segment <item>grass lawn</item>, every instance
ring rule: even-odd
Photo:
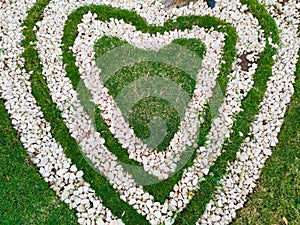
[[[0,98],[0,113],[1,117],[0,124],[0,197],[1,201],[0,208],[0,224],[6,225],[17,224],[77,224],[77,219],[74,211],[69,210],[68,206],[60,201],[40,175],[36,167],[32,165],[28,156],[24,148],[18,138],[16,131],[12,128],[10,118],[5,110],[3,100]]]
[[[0,99],[0,224],[77,224],[77,219],[74,210],[70,210],[67,205],[60,201],[39,174],[37,168],[32,164],[11,123],[9,116],[4,107],[5,102]],[[298,61],[296,75],[295,94],[289,106],[279,138],[279,144],[274,148],[273,155],[268,159],[254,193],[250,195],[246,206],[238,212],[233,224],[286,224],[300,224],[300,121],[300,60]],[[31,76],[32,92],[43,112],[45,118],[51,125],[51,132],[54,138],[62,145],[65,153],[77,167],[85,172],[84,178],[101,198],[106,206],[110,208],[115,215],[121,218],[127,224],[148,224],[144,216],[139,215],[132,206],[120,200],[119,195],[105,178],[90,167],[88,163],[84,160],[77,142],[72,138],[55,103],[51,99],[46,80],[42,75],[42,69],[35,46],[29,43],[37,41],[33,29],[36,22],[40,20],[43,9],[49,1],[39,0],[30,11],[24,23],[26,27],[23,32],[24,36],[23,45],[25,49],[23,56],[26,61],[25,67],[27,71],[34,71]],[[122,18],[126,22],[131,23],[143,32],[155,33],[178,29],[188,29],[195,25],[208,28],[213,27],[220,32],[228,33],[222,57],[225,63],[221,67],[218,82],[225,93],[231,67],[236,53],[234,49],[237,42],[237,34],[233,27],[225,22],[209,16],[201,17],[196,16],[182,17],[175,22],[169,21],[162,27],[151,26],[135,13],[124,10],[119,10],[104,6],[86,6],[78,9],[71,14],[65,26],[63,41],[63,61],[67,63],[66,70],[75,90],[80,80],[78,69],[75,65],[75,58],[69,48],[73,45],[77,32],[77,24],[81,22],[82,16],[90,10],[98,15],[99,19],[105,21],[111,17]],[[220,179],[226,174],[227,162],[236,160],[236,153],[245,137],[240,137],[239,132],[247,134],[251,123],[258,111],[258,106],[265,94],[267,78],[272,75],[271,69],[274,62],[272,57],[277,51],[268,44],[260,56],[257,70],[254,77],[254,87],[242,102],[243,111],[237,115],[233,128],[233,134],[223,145],[224,153],[217,160],[205,180],[199,183],[200,190],[196,191],[190,206],[179,214],[174,224],[194,224],[205,209],[205,204],[211,199]],[[174,133],[178,130],[179,118],[175,110],[168,102],[155,98],[146,98],[136,104],[131,113],[128,121],[135,131],[138,137],[142,139],[148,139],[150,132],[147,123],[154,117],[160,116],[167,123],[167,134],[164,140],[155,150],[162,151],[167,147]],[[106,84],[112,96],[117,96],[118,92],[126,85],[144,74],[155,76],[167,77],[183,87],[186,92],[192,95],[195,84],[183,71],[162,63],[143,62],[126,67],[116,73]],[[271,37],[274,43],[279,43],[279,32],[274,21],[268,14],[265,8],[254,0],[243,0],[249,7],[249,11],[257,18],[264,32],[266,38]],[[106,145],[118,158],[122,162],[132,165],[139,165],[129,158],[126,152],[110,132],[108,127],[100,115],[101,111],[97,109],[95,120],[96,128],[106,141]],[[144,190],[152,194],[158,202],[163,202],[167,198],[169,192],[181,177],[184,170],[180,170],[176,175],[155,185],[144,186]],[[117,38],[104,37],[95,43],[96,57],[124,43]],[[205,51],[205,47],[203,43],[197,40],[177,39],[175,43],[185,47],[202,57]],[[201,125],[198,144],[203,146],[210,128],[209,106],[205,110],[206,122]],[[83,88],[83,93],[79,93],[81,100],[91,95],[88,90]],[[88,102],[84,107],[96,108],[92,103]],[[193,156],[186,166],[191,166]]]
[[[246,206],[238,214],[237,218],[233,224],[257,224],[261,225],[266,224],[285,224],[284,217],[288,222],[288,224],[296,225],[300,224],[300,115],[300,61],[298,61],[296,76],[295,93],[287,111],[284,124],[279,137],[279,144],[273,149],[273,154],[266,163],[254,193],[250,195]]]

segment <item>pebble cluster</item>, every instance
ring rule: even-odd
[[[77,141],[83,152],[121,195],[121,199],[129,203],[152,224],[173,224],[173,213],[185,209],[192,197],[189,193],[197,189],[197,184],[209,172],[209,168],[221,153],[225,138],[229,138],[234,120],[233,116],[240,111],[241,101],[253,86],[253,76],[257,67],[256,63],[267,41],[272,45],[272,40],[265,40],[257,20],[247,11],[247,7],[238,1],[216,1],[216,8],[210,9],[202,1],[180,8],[165,9],[161,2],[151,0],[142,2],[138,1],[63,1],[53,0],[45,9],[42,20],[36,24],[37,41],[36,45],[43,68],[43,75],[46,79],[53,100],[57,105],[71,134]],[[169,199],[163,204],[154,201],[154,197],[144,191],[122,167],[115,156],[105,147],[103,138],[95,129],[91,120],[81,105],[76,92],[72,87],[71,82],[67,77],[62,60],[61,40],[63,33],[63,28],[69,14],[81,6],[90,4],[104,4],[135,11],[151,24],[161,25],[170,18],[174,19],[182,15],[210,15],[226,21],[235,28],[239,37],[236,48],[238,56],[233,66],[223,103],[219,110],[220,114],[214,119],[205,145],[197,149],[198,155],[192,166],[185,170],[181,179],[170,194]],[[93,102],[101,107],[102,115],[113,134],[128,151],[131,158],[141,163],[146,171],[162,179],[168,178],[176,168],[179,153],[185,150],[184,145],[191,143],[197,133],[198,115],[202,110],[206,99],[211,97],[216,78],[219,72],[213,65],[222,63],[221,55],[226,34],[197,27],[183,31],[173,31],[159,35],[143,34],[130,25],[121,20],[112,19],[107,22],[98,21],[96,16],[89,13],[83,17],[82,23],[78,25],[79,34],[72,48],[83,82],[93,95]],[[145,49],[151,49],[151,45],[140,44],[150,42],[161,43],[161,48],[179,37],[200,39],[206,46],[206,51],[192,101],[170,146],[165,152],[154,152],[138,139],[123,117],[121,112],[103,84],[99,76],[101,70],[96,67],[93,49],[94,42],[105,34],[115,36],[127,41],[134,46]],[[11,117],[13,126],[17,129],[21,141],[42,175],[59,197],[77,211],[79,224],[124,224],[117,218],[103,205],[101,200],[83,179],[83,172],[78,170],[64,154],[62,148],[51,135],[49,123],[45,121],[42,113],[31,93],[30,76],[24,69],[24,60],[20,57],[24,49],[20,44],[23,38],[21,25],[29,10],[35,2],[31,0],[12,1],[0,1],[0,14],[5,15],[1,23],[0,41],[1,45],[0,58],[0,68],[1,72],[0,89],[1,98],[5,99],[5,106]],[[293,92],[294,73],[300,41],[297,32],[299,24],[299,4],[260,0],[266,6],[280,30],[281,47],[273,46],[279,50],[274,58],[273,75],[268,82],[267,91],[261,104],[259,113],[251,127],[252,139],[246,138],[237,155],[237,160],[230,165],[227,175],[222,180],[214,199],[207,204],[206,210],[197,224],[228,224],[235,216],[236,209],[242,208],[248,194],[252,192],[261,169],[277,142],[277,136],[283,121],[284,114]],[[250,63],[248,69],[244,70],[240,64],[240,56],[249,52],[247,58]]]

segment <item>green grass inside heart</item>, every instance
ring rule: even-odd
[[[155,97],[148,97],[137,102],[131,110],[127,121],[134,130],[137,137],[144,141],[151,148],[161,151],[167,148],[175,133],[178,131],[180,123],[180,118],[175,108],[166,100]],[[175,83],[179,86],[191,97],[192,97],[196,82],[190,75],[172,65],[159,62],[153,62],[146,61],[127,66],[122,68],[118,71],[105,82],[105,86],[109,89],[109,92],[116,101],[117,105],[122,105],[122,102],[118,102],[116,98],[123,88],[129,85],[136,80],[145,77],[153,77],[155,76],[165,78]],[[104,54],[127,43],[126,41],[123,41],[116,37],[112,37],[104,36],[94,44],[96,62]],[[199,57],[199,59],[203,59],[203,55],[205,50],[203,43],[196,39],[176,39],[172,43],[178,44],[196,53]],[[166,124],[166,130],[161,127],[163,120]],[[160,137],[164,137],[164,139],[160,139]],[[124,108],[120,107],[121,111]]]
[[[164,188],[157,194],[157,188],[153,185],[147,186],[145,187],[148,192],[156,197],[157,195],[157,200],[163,203],[183,172],[182,168],[177,174],[162,182],[152,175],[151,175],[144,171],[140,164],[133,160],[129,159],[127,149],[124,149],[117,139],[113,136],[101,115],[101,111],[90,101],[92,95],[88,89],[82,83],[78,83],[77,90],[81,102],[86,110],[92,112],[96,109],[96,113],[92,115],[95,119],[96,130],[98,131],[105,140],[106,147],[115,155],[116,155],[126,171],[132,175],[137,183],[145,184],[147,183],[158,184]],[[124,41],[120,41],[117,37],[109,37],[105,36],[95,43],[95,53],[96,59],[107,52],[125,43]],[[190,95],[192,96],[191,84],[195,82],[190,76],[178,69],[172,67],[175,71],[175,73],[162,73],[167,77],[175,81],[180,85],[190,88]],[[118,75],[119,71],[106,82],[109,83],[113,80],[113,84],[120,83],[125,86],[141,75],[139,73],[133,74],[129,72],[128,68],[126,66],[122,75]],[[203,44],[198,40],[184,39],[178,39],[173,41],[191,50],[196,50],[196,54],[203,54],[204,48]],[[192,165],[195,149],[190,149],[181,155],[182,162],[189,162],[185,165],[179,164],[178,168],[189,166]],[[204,126],[199,128],[199,139],[201,142],[199,146],[204,144],[206,135],[209,130],[210,120],[207,120]],[[175,112],[170,116],[169,114],[163,113],[159,116],[161,117],[165,116],[170,121],[178,116],[176,111],[171,107],[167,110],[170,112]],[[115,88],[117,89],[109,89],[113,96],[116,95],[116,90],[120,91],[122,89]],[[176,132],[178,128],[178,122],[170,125]],[[156,101],[150,102],[153,104],[157,104],[162,99],[155,99]],[[184,81],[191,81],[182,84],[178,82],[180,79]],[[205,115],[210,115],[208,107],[207,109]],[[144,101],[142,101],[135,105],[134,109]],[[132,66],[140,65],[144,65],[142,62]],[[166,107],[160,107],[160,110],[164,110]],[[135,113],[131,113],[131,119]],[[140,120],[140,116],[134,120]],[[149,116],[149,113],[144,115],[145,116]],[[155,64],[164,66],[164,64],[159,64]],[[169,65],[167,70],[170,70]],[[75,79],[71,78],[73,82]],[[137,126],[139,124],[133,123]],[[168,106],[166,102],[164,103]]]
[[[168,101],[153,97],[148,97],[138,102],[134,107],[131,112],[129,116],[129,123],[133,128],[139,139],[143,140],[143,142],[147,144],[149,148],[155,148],[160,151],[165,149],[169,144],[174,135],[178,130],[180,123],[180,118],[177,113],[176,109],[170,105]],[[168,127],[164,127],[164,122],[165,124]],[[160,138],[164,136],[164,139]]]

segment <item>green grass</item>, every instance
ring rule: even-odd
[[[190,76],[182,71],[164,63],[146,61],[124,67],[118,71],[110,78],[105,82],[105,86],[108,87],[110,94],[115,98],[123,88],[125,86],[140,78],[144,75],[151,77],[156,76],[169,79],[180,85],[191,98],[195,82]],[[166,101],[161,99],[148,97],[141,100],[134,105],[129,114],[129,123],[134,129],[137,135],[142,138],[148,138],[150,131],[147,125],[151,118],[159,117],[164,119],[168,126],[167,129],[168,135],[158,147],[162,150],[169,145],[170,140],[178,129],[180,119],[176,110]],[[79,97],[82,103],[88,111],[96,108],[95,121],[97,130],[105,140],[105,145],[112,153],[116,155],[121,163],[124,164],[126,170],[131,173],[137,182],[142,184],[149,183],[157,183],[160,181],[155,177],[146,173],[138,163],[128,158],[127,150],[123,148],[116,138],[114,138],[109,129],[100,115],[101,111],[92,103],[88,100],[91,98],[91,93],[86,89],[82,83],[79,83],[80,87],[76,86],[79,90]],[[115,37],[109,37],[105,36],[95,43],[96,61],[105,53],[126,43]],[[173,42],[196,52],[201,59],[203,57],[204,49],[204,45],[199,41],[192,42],[191,40],[182,39],[178,39]],[[118,99],[117,104],[122,106],[123,100]],[[105,77],[104,67],[102,70],[101,76]],[[74,76],[69,75],[74,84]],[[135,166],[133,171],[131,166]],[[153,189],[149,188],[150,193]]]
[[[105,81],[105,85],[121,110],[124,115],[129,114],[127,119],[125,118],[129,124],[134,130],[138,138],[145,140],[150,137],[151,134],[149,126],[151,119],[159,117],[166,122],[167,127],[165,137],[159,145],[155,147],[155,140],[151,140],[145,142],[150,146],[154,145],[156,150],[161,151],[167,148],[174,135],[178,130],[180,122],[180,116],[177,111],[168,101],[159,99],[151,98],[143,99],[138,102],[127,113],[127,109],[124,105],[124,101],[126,101],[128,96],[126,94],[125,99],[118,97],[123,88],[129,85],[136,80],[155,76],[170,80],[179,85],[181,90],[182,90],[191,98],[196,84],[195,80],[190,75],[174,66],[165,63],[159,62],[144,61],[123,67]],[[95,43],[95,56],[96,62],[100,61],[99,58],[108,51],[116,48],[128,43],[115,37],[104,36]],[[203,43],[196,39],[178,39],[172,42],[173,43],[178,44],[197,52],[198,58],[202,60],[205,49]],[[105,75],[103,75],[105,69],[105,65],[100,68],[102,68],[101,76],[105,79]],[[101,65],[104,65],[103,61],[101,61]],[[104,60],[105,63],[110,60]],[[162,90],[167,88],[161,87]],[[183,114],[185,109],[184,108],[182,112]]]
[[[69,210],[65,204],[61,203],[38,174],[37,169],[27,163],[28,158],[15,132],[12,128],[7,114],[4,109],[2,100],[0,102],[0,113],[4,119],[0,123],[0,176],[0,196],[4,203],[0,205],[0,224],[72,224],[76,223],[74,212]],[[280,143],[275,149],[274,154],[267,163],[258,186],[245,208],[239,212],[234,224],[264,224],[281,223],[284,216],[292,224],[299,224],[300,220],[298,215],[300,202],[299,195],[299,161],[300,123],[298,117],[300,110],[299,106],[300,98],[299,65],[298,62],[297,73],[296,91],[279,138]],[[33,94],[41,107],[46,119],[52,126],[51,132],[55,138],[63,147],[67,156],[81,169],[85,172],[84,179],[88,181],[112,212],[127,224],[147,224],[149,223],[130,206],[119,199],[119,195],[111,186],[106,179],[93,170],[84,159],[76,142],[70,135],[56,106],[51,100],[48,88],[44,79],[41,74],[40,60],[34,46],[30,45],[30,41],[35,41],[35,35],[32,29],[35,23],[40,20],[43,9],[49,1],[40,0],[34,6],[24,23],[27,27],[23,32],[25,39],[22,43],[26,49],[23,56],[26,60],[26,71],[35,71],[31,76]],[[75,89],[79,83],[80,77],[77,69],[74,65],[75,59],[68,47],[73,45],[76,36],[77,24],[81,22],[81,17],[90,10],[98,15],[101,20],[106,20],[111,17],[122,19],[126,22],[131,22],[138,30],[151,33],[161,32],[177,29],[188,29],[195,25],[203,26],[208,28],[213,27],[221,32],[226,32],[230,38],[226,38],[224,52],[222,56],[226,63],[222,65],[221,72],[218,82],[224,93],[235,52],[234,48],[237,38],[236,33],[230,25],[209,16],[203,17],[190,16],[178,18],[177,22],[169,21],[162,27],[155,27],[147,25],[145,21],[134,13],[123,10],[116,10],[106,6],[89,6],[80,8],[71,14],[65,28],[63,40],[63,56],[67,71]],[[195,193],[195,197],[188,208],[179,214],[175,224],[194,224],[205,208],[205,203],[213,196],[213,192],[226,171],[227,161],[235,160],[235,154],[243,140],[238,134],[241,130],[245,135],[249,130],[249,126],[258,110],[258,105],[265,91],[265,85],[268,78],[271,74],[272,56],[276,51],[267,45],[259,61],[259,67],[255,75],[255,88],[251,90],[242,103],[244,111],[237,115],[232,136],[225,144],[223,148],[225,152],[218,159],[216,165],[211,167],[210,172],[205,181],[200,183],[200,190]],[[254,0],[243,0],[249,7],[249,11],[257,17],[265,32],[265,37],[271,37],[276,44],[279,40],[278,31],[274,22],[263,7]],[[124,151],[118,142],[113,137],[102,119],[97,110],[96,126],[106,140],[106,145],[123,163],[138,165],[120,153]],[[140,130],[142,139],[148,137],[149,129],[140,122],[157,115],[150,114],[140,118],[139,110],[145,108],[147,104],[159,103],[167,108],[167,104],[156,99],[145,99],[136,105],[132,112],[131,123],[135,130]],[[161,69],[166,65],[156,65],[146,63],[124,68],[119,75],[123,73],[129,80],[113,79],[110,90],[115,90],[135,78],[129,76],[142,70]],[[163,202],[171,188],[181,178],[182,170],[174,176],[154,186],[146,186],[145,189],[155,196],[157,200]],[[211,124],[206,122],[201,126],[198,144],[202,146]],[[195,42],[185,43],[192,50],[202,54],[204,48],[192,48]],[[116,46],[105,43],[99,50],[104,52]],[[176,128],[178,123],[176,119],[169,122],[168,129]],[[181,83],[190,89],[189,83],[185,78]],[[209,121],[210,115],[208,110],[205,115]],[[163,150],[168,141],[159,149]],[[89,93],[84,93],[85,97],[89,97]],[[187,166],[191,165],[192,157]],[[171,76],[176,73],[165,74]],[[56,203],[52,207],[53,199]],[[125,210],[125,216],[121,216]],[[169,106],[168,111],[173,109]]]
[[[300,60],[298,60],[296,75],[295,92],[286,114],[284,124],[278,137],[279,143],[273,150],[273,154],[267,161],[262,171],[261,176],[253,193],[248,197],[248,201],[244,208],[238,212],[237,217],[233,223],[233,225],[245,224],[253,225],[276,224],[285,225],[283,218],[287,220],[289,225],[296,225],[300,224],[300,140],[300,121],[299,117],[300,113]],[[298,54],[300,57],[300,50]]]
[[[105,140],[105,144],[108,149],[115,154],[124,165],[126,170],[133,175],[135,181],[142,184],[149,183],[154,183],[157,185],[144,186],[144,189],[154,196],[159,201],[163,203],[168,196],[174,185],[180,178],[183,171],[182,169],[175,175],[165,181],[161,182],[155,177],[146,173],[140,165],[133,160],[128,159],[127,150],[122,148],[118,141],[110,132],[108,127],[104,122],[100,114],[100,110],[96,108],[95,120],[97,129]],[[195,80],[189,75],[177,69],[170,65],[166,65],[156,62],[142,62],[134,65],[125,67],[116,72],[117,73],[104,83],[109,89],[112,96],[115,98],[125,85],[130,83],[140,78],[144,74],[150,77],[155,76],[166,78],[173,81],[182,87],[191,97]],[[169,127],[174,130],[166,131],[175,133],[178,129],[178,124],[180,121],[177,114],[169,103],[160,99],[144,98],[133,107],[129,117],[129,124],[136,128],[143,125],[142,129],[135,129],[137,136],[149,132],[147,125],[144,120],[154,115],[160,116],[166,122],[170,121]],[[117,38],[105,36],[95,43],[95,56],[96,60],[108,51],[120,46],[125,43]],[[204,45],[199,41],[194,41],[191,39],[175,39],[172,43],[178,44],[195,52],[202,59],[204,50]],[[205,124],[200,128],[199,135],[200,145],[203,145],[206,135],[209,130],[210,120],[206,120]],[[86,104],[91,95],[86,88],[81,87],[84,93],[82,104],[90,107],[91,103]],[[179,165],[179,167],[192,165],[194,157],[189,150],[181,157],[190,158],[187,165]],[[147,110],[136,110],[140,105],[145,104],[145,100],[148,103]],[[204,114],[209,118],[209,107]],[[161,144],[169,145],[168,139]],[[73,80],[73,76],[68,76]],[[130,121],[133,117],[135,121]],[[169,135],[170,139],[174,136]],[[131,166],[135,166],[133,170]],[[161,106],[159,108],[154,106]],[[185,159],[184,162],[188,161]]]
[[[31,161],[11,124],[9,116],[4,107],[4,101],[0,98],[0,113],[1,117],[0,124],[0,196],[1,200],[0,209],[0,224],[6,225],[15,224],[13,225],[24,224],[77,224],[77,218],[74,211],[69,209],[66,203],[62,203],[40,175],[37,168],[31,164]]]

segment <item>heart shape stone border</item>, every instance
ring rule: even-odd
[[[24,144],[29,143],[25,140],[30,140],[30,135],[28,138],[25,134],[25,137],[23,136],[22,142],[26,143]],[[9,84],[14,83],[9,79],[5,80],[7,87],[11,87],[10,86]],[[8,89],[2,87],[2,90],[4,90],[3,95],[7,97],[5,98],[8,99],[9,99],[7,95],[6,95],[7,93],[8,92],[4,91]],[[291,40],[285,36],[287,34],[283,34],[283,41],[284,41]],[[14,118],[17,120],[12,123],[14,123],[15,126],[17,121],[21,118],[18,116],[17,116]],[[15,108],[17,106],[10,108],[10,111],[15,109],[19,110],[16,108]],[[296,46],[299,46],[299,40],[297,43],[297,41],[295,42]],[[288,96],[292,94],[291,92],[286,92]],[[31,151],[32,153],[32,149],[30,148],[28,148],[30,153]],[[31,98],[30,102],[34,102],[34,99],[33,101],[31,97],[30,100]],[[46,131],[50,127],[46,126]],[[24,111],[25,110],[29,108],[24,107]],[[292,60],[291,65],[295,62],[293,61]],[[29,7],[32,5],[28,4],[28,8]],[[295,54],[290,54],[293,56],[295,56]],[[15,72],[18,74],[21,72]],[[20,89],[22,89],[22,86],[20,86]],[[79,178],[81,174],[78,174]],[[30,144],[26,145],[29,147]],[[20,132],[22,134],[23,134],[21,130]],[[56,153],[59,154],[59,151]],[[287,28],[285,27],[283,26],[283,28]],[[292,76],[291,74],[291,78],[292,80]],[[297,38],[294,39],[297,40]],[[288,50],[292,51],[289,49],[288,49]],[[291,82],[293,81],[291,80],[290,80]],[[27,97],[24,98],[27,99]],[[30,120],[31,121],[33,122],[34,121]],[[297,47],[296,50],[297,52]],[[275,72],[277,71],[276,69]],[[55,146],[57,147],[56,144]],[[287,43],[286,41],[285,43]],[[295,58],[297,58],[296,56]],[[291,68],[293,68],[292,66]],[[31,118],[30,116],[29,118]],[[40,122],[39,120],[38,122]],[[36,123],[32,123],[34,124]],[[290,89],[290,86],[289,87]],[[74,167],[73,168],[74,170]]]
[[[79,123],[88,117],[86,114],[80,115],[80,113],[84,113],[81,106],[74,101],[73,102],[65,101],[65,99],[74,99],[74,95],[69,97],[65,94],[60,98],[54,99],[57,105],[61,105],[64,110],[69,110],[73,113],[69,113],[63,110],[63,114],[68,115],[66,123],[70,131],[78,140],[81,136],[76,137],[76,134],[92,133],[92,134],[79,141],[78,141],[84,154],[91,160],[96,168],[110,181],[113,186],[117,188],[120,193],[122,199],[133,204],[139,202],[139,204],[136,204],[143,215],[149,216],[150,220],[159,219],[162,222],[171,221],[172,211],[180,211],[188,204],[190,196],[188,196],[188,192],[192,189],[196,189],[198,178],[194,176],[188,179],[194,181],[189,183],[190,185],[189,190],[185,190],[184,192],[175,192],[174,196],[163,204],[157,202],[153,202],[153,197],[147,193],[143,191],[142,187],[136,183],[127,173],[122,170],[116,158],[108,151],[104,145],[104,140],[100,139],[97,146],[97,138],[101,135],[93,130],[88,130],[92,126],[90,121]],[[69,89],[70,83],[62,82],[57,82],[58,76],[46,76],[48,85],[51,91],[51,96],[55,95],[56,91],[54,90]],[[99,72],[96,67],[95,62],[86,56],[84,60],[87,64],[92,65],[89,76],[98,76]],[[207,52],[216,51],[220,54],[220,49],[213,49],[219,45],[216,45],[209,40],[206,40],[207,36],[200,35],[195,37],[200,38],[208,43],[208,46],[213,48]],[[182,202],[180,199],[181,204],[172,204],[174,199],[180,198],[180,196],[176,197],[176,193],[185,197]],[[100,36],[96,36],[89,41],[83,41],[92,47],[91,43],[100,38]],[[81,129],[88,128],[85,130],[81,131],[71,122],[75,119],[70,116],[76,117],[77,125]],[[87,24],[95,25],[91,22],[95,19],[91,17],[89,22],[87,19],[85,26],[87,29]],[[85,55],[93,55],[90,50],[83,47],[85,51]],[[115,33],[115,29],[112,23],[108,25],[112,28],[112,33]],[[197,34],[196,30],[191,30],[191,33]],[[158,212],[162,212],[160,217],[158,218]],[[128,186],[131,190],[128,196]],[[201,33],[205,32],[204,29],[200,29]],[[85,33],[89,34],[88,30],[85,29]],[[203,63],[210,65],[207,61]],[[102,85],[96,82],[93,82],[95,84]],[[48,53],[53,54],[47,49]],[[182,33],[183,37],[185,35],[183,31]],[[181,180],[185,182],[186,178]],[[78,49],[75,45],[74,49]],[[90,137],[90,141],[86,140]],[[82,55],[82,52],[77,55]],[[148,197],[146,200],[144,196]],[[182,35],[179,32],[178,35]],[[216,57],[217,60],[220,57]],[[210,69],[213,66],[209,66]],[[86,15],[91,16],[91,14]]]
[[[89,159],[94,163],[94,166],[97,165],[97,169],[112,182],[112,185],[116,186],[120,194],[122,199],[132,204],[139,202],[139,200],[143,200],[145,205],[141,204],[137,204],[140,211],[145,213],[145,215],[151,215],[151,210],[153,213],[153,219],[156,212],[157,215],[159,210],[163,212],[162,216],[164,222],[167,219],[163,217],[165,213],[165,215],[171,214],[170,208],[172,211],[177,210],[181,211],[188,203],[188,199],[183,199],[183,202],[179,203],[179,208],[177,203],[174,205],[168,206],[173,200],[178,198],[179,196],[176,197],[176,194],[162,205],[161,204],[160,209],[157,210],[155,206],[158,206],[158,202],[152,202],[153,197],[149,194],[149,199],[144,199],[145,192],[141,189],[137,191],[132,191],[132,195],[127,196],[126,191],[122,186],[118,180],[119,177],[123,178],[127,176],[119,169],[117,172],[116,176],[111,176],[112,171],[108,172],[105,172],[109,166],[104,167],[103,165],[99,164],[97,159],[103,159],[105,155],[109,154],[103,151],[104,155],[99,157],[99,152],[96,152],[91,149],[89,153],[85,152],[87,154],[91,157],[93,157]],[[84,38],[84,36],[88,37],[90,35],[89,28],[89,23],[92,27],[100,24],[91,22],[95,19],[91,17],[90,20],[85,21],[81,26],[81,23],[78,27],[85,26],[84,35],[80,41],[73,46],[73,50],[77,53],[77,64],[79,67],[79,71],[82,71],[86,79],[84,84],[89,85],[87,79],[92,77],[93,82],[89,84],[97,84],[97,87],[101,86],[101,82],[96,80],[99,75],[99,71],[96,66],[91,68],[85,67],[82,62],[88,65],[94,65],[93,52],[93,46],[89,44],[94,42],[102,36],[97,36],[97,29],[100,29],[100,27],[94,27],[91,32],[95,36],[88,41]],[[200,34],[204,32],[204,29],[197,29],[202,32],[198,33],[196,28],[192,30],[190,34],[195,34],[197,38],[206,42],[207,46],[212,49],[208,50],[208,54],[216,51],[219,56],[220,54],[219,49],[214,49],[216,42],[212,43],[208,38],[207,35]],[[112,28],[111,34],[112,33],[116,34],[117,27],[116,29],[110,22],[108,27]],[[193,182],[190,184],[195,187],[197,184],[198,177],[193,177]],[[211,68],[210,64],[207,59],[204,63],[210,68]],[[187,189],[186,192],[180,193],[183,196],[188,196]],[[134,187],[139,186],[134,182],[129,186]],[[83,50],[88,57],[82,58]],[[94,96],[93,97],[94,100],[99,93],[93,92]],[[185,33],[180,34],[180,31],[177,35],[185,37]],[[100,105],[104,102],[93,102]],[[110,31],[106,31],[106,35],[110,35]],[[166,37],[169,42],[173,38]],[[105,162],[109,161],[108,157],[107,159],[102,161]],[[98,88],[93,90],[96,91],[100,89]],[[91,16],[91,14],[86,14],[87,16]],[[111,97],[107,97],[107,99],[111,99]],[[218,34],[214,31],[215,35]],[[89,147],[85,150],[88,151]],[[115,19],[114,23],[117,23]],[[85,71],[84,68],[88,68]],[[83,125],[79,126],[83,128]],[[135,193],[139,193],[139,196]],[[214,58],[218,59],[218,56],[217,57]],[[76,118],[78,115],[76,113]],[[163,37],[159,37],[160,39]]]
[[[41,57],[44,57],[42,56],[47,54],[48,53],[44,52]],[[141,189],[139,190],[141,191],[137,191],[142,194],[143,193]],[[184,201],[184,205],[188,203],[188,201]],[[155,210],[154,208],[153,212],[156,212],[160,210]],[[43,40],[46,41],[43,44],[45,44],[44,46],[46,46],[46,43],[47,40]],[[105,168],[109,168],[110,166],[108,165],[106,166],[105,167]],[[136,191],[132,190],[132,193],[136,193]],[[140,210],[143,210],[144,208],[145,207],[141,207]],[[152,219],[155,219],[156,215],[155,217],[154,215]],[[41,50],[42,48],[43,50],[42,46],[44,45],[41,45],[41,47],[40,52]],[[66,88],[69,88],[65,86],[67,85],[65,85],[63,86]],[[48,65],[44,65],[45,68]],[[55,82],[51,82],[53,83],[57,82],[57,79]],[[73,101],[72,105],[75,104]],[[107,174],[109,176],[108,174],[110,174],[108,171]],[[59,104],[57,105],[59,105],[63,104],[61,103]],[[188,198],[190,197],[186,196],[184,196]],[[127,177],[125,176],[120,176],[123,177]],[[114,164],[114,166],[118,166],[116,165]],[[56,74],[55,71],[54,74]],[[224,112],[223,116],[225,114]],[[66,118],[68,117],[66,116],[65,116]],[[69,113],[65,114],[66,115]],[[193,177],[192,175],[191,178]],[[41,36],[43,36],[42,34]],[[51,84],[49,85],[51,86]],[[51,87],[49,88],[51,89]]]
[[[86,86],[88,87],[93,94],[92,98],[95,99],[93,103],[96,105],[100,105],[103,112],[102,117],[108,115],[107,119],[105,120],[108,125],[110,123],[115,124],[120,123],[125,125],[123,128],[124,132],[124,136],[128,133],[135,133],[127,124],[124,119],[120,121],[119,117],[123,118],[120,110],[117,107],[112,98],[104,87],[99,77],[100,71],[96,66],[91,66],[95,60],[93,47],[89,44],[102,37],[101,36],[95,35],[99,29],[103,29],[104,22],[98,27],[99,23],[97,23],[94,28],[93,19],[90,20],[78,25],[79,28],[84,26],[86,28],[81,32],[85,35],[79,35],[73,47],[73,52],[77,59],[77,64]],[[132,139],[125,139],[117,138],[122,145],[126,145],[134,147],[128,150],[128,154],[133,156],[133,158],[142,164],[144,168],[152,162],[155,165],[162,165],[164,161],[167,161],[166,166],[167,166],[171,160],[175,164],[179,159],[173,158],[185,150],[183,146],[188,143],[180,143],[174,146],[171,141],[171,147],[163,152],[150,152],[144,149],[138,150],[134,148],[135,145],[142,146],[141,141]],[[206,84],[205,80],[210,79],[217,79],[212,75],[216,76],[218,74],[217,67],[212,74],[209,69],[213,67],[212,65],[221,64],[216,61],[220,58],[221,53],[217,46],[222,47],[221,43],[216,42],[212,43],[207,36],[200,35],[196,28],[189,32],[198,36],[193,37],[204,41],[208,48],[206,56],[210,55],[214,55],[213,60],[205,60],[204,63],[205,68],[200,70],[201,76],[196,87],[200,88],[202,85]],[[197,96],[194,96],[192,101],[193,105],[197,105],[197,109],[187,109],[186,116],[182,124],[184,125],[177,134],[178,139],[185,137],[183,132],[189,126],[193,127],[199,123],[196,114],[195,116],[196,110],[201,110],[204,106],[204,102],[202,97],[213,93],[205,88],[205,90],[197,89]],[[120,24],[120,27],[113,28],[114,27],[111,23],[108,23],[110,28],[112,28],[111,33],[115,33],[124,24]],[[170,39],[166,36],[158,37],[159,39],[166,38],[168,39],[167,45],[172,41],[172,33]],[[213,32],[213,37],[221,40],[222,35],[215,36],[219,33]],[[178,36],[185,39],[187,35],[179,31]],[[129,37],[124,40],[129,41],[131,40],[130,34],[126,31],[125,35]],[[155,173],[156,168],[152,171],[150,167],[147,172],[151,174]],[[87,41],[86,38],[93,33],[94,37]],[[145,158],[150,160],[146,165],[143,163]],[[106,35],[111,35],[109,31],[107,31]],[[137,36],[135,39],[140,43]],[[189,115],[194,115],[191,119]],[[119,128],[114,128],[114,130],[121,129]],[[156,38],[152,39],[154,43]],[[128,144],[128,142],[133,143],[135,144]],[[165,159],[167,155],[169,158]],[[115,19],[114,23],[117,23]],[[133,28],[127,28],[130,30]],[[200,29],[202,32],[204,29]],[[100,90],[103,90],[101,94]],[[198,131],[192,131],[195,133]],[[91,31],[91,26],[93,27]]]

